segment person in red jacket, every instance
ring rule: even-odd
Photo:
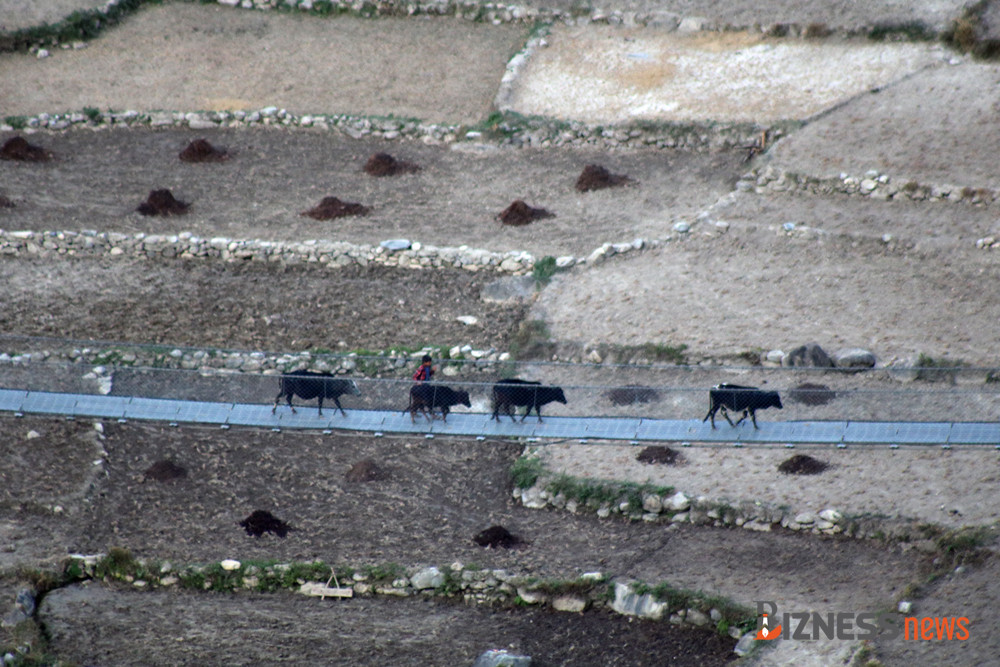
[[[417,382],[426,382],[431,380],[434,374],[435,370],[432,364],[432,357],[429,355],[424,355],[421,360],[421,364],[414,374],[412,379]]]

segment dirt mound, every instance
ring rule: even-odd
[[[520,226],[526,225],[534,221],[546,218],[555,217],[553,213],[541,208],[533,208],[525,203],[523,200],[515,200],[512,204],[499,214],[498,219],[503,225]]]
[[[421,170],[421,167],[413,163],[402,161],[398,161],[392,156],[386,153],[379,152],[372,155],[368,160],[364,167],[364,171],[370,175],[376,177],[391,176],[406,173],[414,173]]]
[[[189,204],[175,199],[172,194],[168,189],[159,189],[151,191],[146,201],[140,204],[136,210],[141,214],[147,216],[158,216],[181,215],[186,214]]]
[[[181,161],[194,163],[207,162],[221,162],[227,160],[229,156],[225,150],[219,149],[213,146],[205,139],[200,138],[190,142],[188,146],[178,154]]]
[[[613,187],[621,186],[634,182],[628,176],[613,174],[604,167],[599,165],[587,164],[584,168],[577,180],[575,186],[578,191],[584,192]]]
[[[341,217],[350,216],[365,216],[371,209],[358,203],[344,202],[333,196],[323,198],[318,206],[303,212],[299,215],[310,217],[317,220],[329,220]]]
[[[349,482],[368,482],[381,480],[387,477],[386,471],[376,464],[375,460],[369,459],[365,459],[355,463],[345,475],[345,479]]]
[[[40,147],[29,143],[27,140],[20,136],[15,136],[6,141],[0,149],[0,159],[21,161],[42,162],[52,159],[52,154]]]
[[[648,403],[659,399],[659,393],[653,388],[641,385],[629,385],[621,387],[616,387],[604,393],[604,396],[614,405],[630,405],[638,403]]]
[[[830,402],[836,398],[836,392],[824,385],[811,383],[802,383],[787,392],[787,397],[793,402],[799,403],[810,406],[815,406],[824,405]]]
[[[168,460],[160,460],[155,463],[144,472],[144,478],[162,482],[168,482],[177,480],[186,477],[187,473],[186,469]]]
[[[667,446],[647,446],[637,454],[636,460],[643,463],[672,465],[679,462],[679,453]]]
[[[245,519],[239,522],[249,536],[260,537],[266,532],[271,532],[281,538],[286,538],[288,531],[293,530],[293,528],[267,511],[263,510],[255,510]]]
[[[483,547],[493,548],[500,547],[510,549],[526,544],[520,537],[512,534],[505,527],[498,525],[494,525],[482,531],[473,537],[473,541],[477,544]]]
[[[828,464],[807,455],[794,455],[777,466],[779,471],[786,474],[809,475],[819,474],[828,468]]]

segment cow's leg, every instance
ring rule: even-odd
[[[442,409],[442,422],[446,422],[447,415],[449,411],[449,410],[447,406],[442,406],[441,411]]]
[[[538,420],[538,423],[542,423],[542,418],[540,412],[540,406],[536,406],[536,412]]]
[[[749,413],[751,417],[754,428],[757,429],[759,428],[756,421],[755,416],[755,410],[750,410]]]
[[[344,417],[347,417],[346,413],[342,407],[340,402],[339,400],[339,396],[334,396],[333,399],[334,400],[337,407],[340,411]]]
[[[322,415],[323,394],[318,395],[318,416],[322,417]]]
[[[726,406],[722,405],[720,408],[723,415],[726,419],[729,424],[734,427],[736,426],[730,417],[727,410]]]
[[[702,421],[705,421],[711,419],[711,425],[714,431],[716,427],[714,419],[718,408],[717,406],[712,406]]]
[[[279,404],[280,400],[284,395],[284,391],[280,392],[279,392],[274,401],[274,403],[272,409],[272,414],[275,414],[277,408]]]

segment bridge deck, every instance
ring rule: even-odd
[[[23,414],[47,414],[64,416],[164,421],[170,423],[194,423],[291,429],[315,429],[472,436],[504,436],[542,438],[746,444],[774,444],[990,445],[1000,448],[1000,422],[984,422],[762,421],[756,431],[748,421],[734,429],[724,421],[715,429],[702,421],[629,418],[548,417],[540,424],[533,415],[523,423],[505,418],[498,422],[485,413],[450,413],[447,423],[437,420],[429,422],[419,416],[414,424],[409,415],[394,411],[350,410],[345,417],[331,407],[320,417],[316,408],[299,406],[297,414],[282,406],[273,415],[269,404],[221,403],[121,396],[109,396],[0,389],[0,410]]]

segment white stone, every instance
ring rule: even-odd
[[[463,316],[465,315],[456,317],[456,320],[466,325],[473,325],[478,324],[479,321],[477,317],[473,316]]]
[[[643,508],[646,512],[655,513],[662,512],[663,504],[661,497],[655,494],[650,494],[643,497]]]
[[[811,513],[806,512],[798,514],[795,518],[795,523],[802,525],[810,525],[815,523],[816,519],[815,515]]]
[[[667,505],[671,511],[682,512],[688,510],[691,504],[689,498],[682,492],[679,491],[667,500]]]
[[[556,266],[563,269],[568,268],[574,265],[576,261],[575,257],[571,256],[561,256],[556,259]]]
[[[819,513],[820,519],[832,523],[839,523],[843,517],[842,513],[835,509],[825,509]]]
[[[686,620],[693,625],[701,627],[705,626],[711,623],[710,617],[702,611],[695,609],[687,609]]]
[[[553,598],[551,604],[552,608],[558,611],[577,613],[583,612],[587,607],[587,600],[581,597],[572,595],[560,595]]]
[[[517,594],[521,599],[523,601],[528,604],[538,604],[546,601],[547,597],[543,592],[521,588],[517,588]]]
[[[437,567],[432,566],[419,571],[411,576],[410,583],[414,589],[421,590],[436,588],[440,586],[444,583],[445,577]]]
[[[227,559],[220,562],[220,566],[221,566],[223,570],[231,571],[238,570],[241,566],[241,561],[231,559]]]
[[[897,608],[899,613],[906,614],[911,614],[913,606],[912,602],[904,600],[899,602]]]

